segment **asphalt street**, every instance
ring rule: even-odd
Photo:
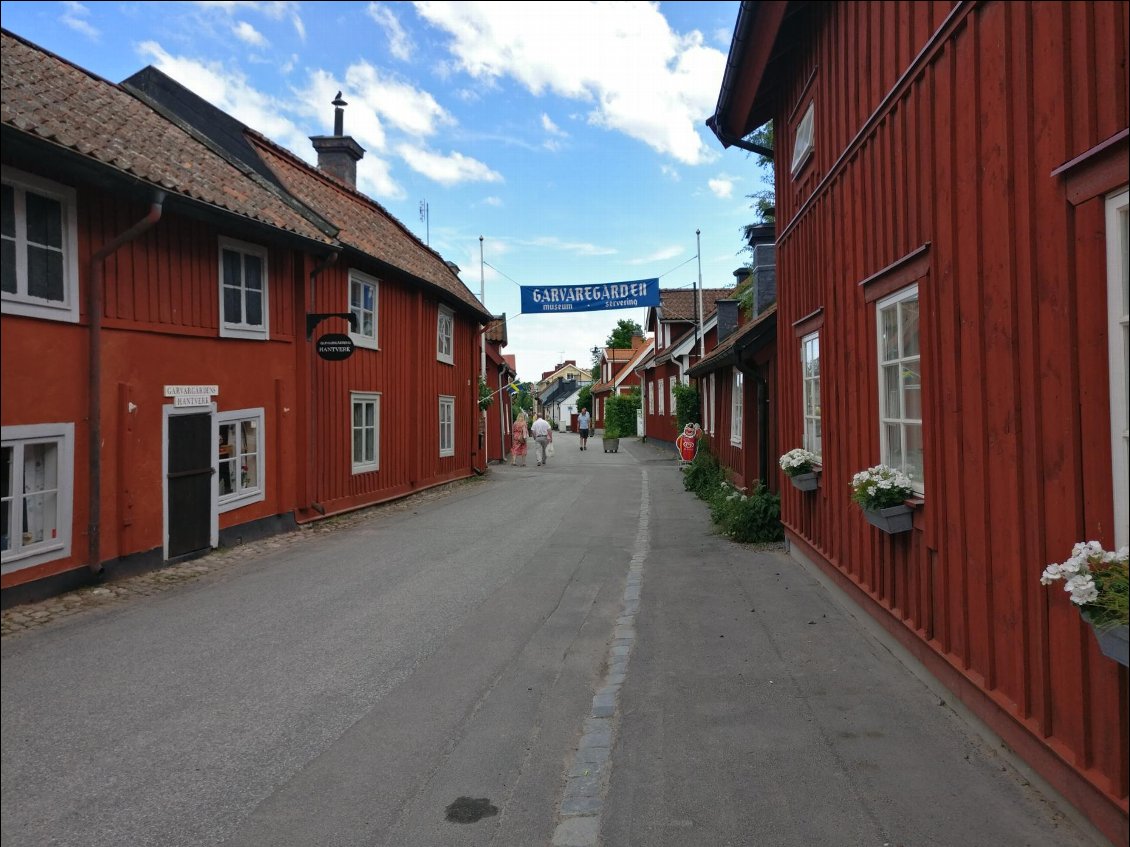
[[[201,560],[73,598],[4,612],[1,834],[5,845],[246,845],[256,847],[471,845],[586,847],[886,845],[1101,845],[1070,810],[1011,763],[996,743],[920,678],[912,667],[814,573],[777,549],[737,545],[713,533],[705,505],[684,491],[673,451],[626,439],[616,454],[577,450],[575,435],[561,434],[548,467],[493,466],[487,476],[445,491]]]

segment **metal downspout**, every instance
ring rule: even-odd
[[[100,541],[101,519],[102,430],[101,423],[101,339],[103,300],[103,263],[111,254],[158,223],[162,216],[165,193],[159,191],[154,193],[149,212],[140,220],[94,253],[90,260],[90,267],[87,305],[89,325],[89,454],[90,466],[88,512],[88,568],[94,575],[102,572]]]

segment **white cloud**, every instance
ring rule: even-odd
[[[101,35],[100,31],[85,18],[90,15],[90,10],[80,2],[66,2],[62,4],[65,10],[60,19],[63,24],[75,31],[93,40],[97,41]]]
[[[401,143],[396,149],[399,156],[414,170],[447,187],[466,182],[503,182],[503,177],[483,163],[457,152],[444,156],[408,143]]]
[[[660,170],[663,175],[671,180],[676,182],[681,181],[681,175],[677,168],[669,164],[665,163],[661,165]]]
[[[221,11],[230,16],[240,13],[248,13],[259,14],[271,20],[278,21],[289,16],[296,33],[303,42],[306,38],[306,29],[299,13],[300,3],[291,1],[279,0],[275,2],[257,2],[257,0],[197,0],[194,5],[207,9],[213,9]]]
[[[370,2],[366,10],[368,15],[386,34],[389,44],[389,51],[394,57],[404,61],[409,61],[412,56],[414,45],[410,37],[401,25],[399,20],[386,3]]]
[[[708,186],[717,198],[723,199],[731,197],[733,192],[734,184],[731,179],[723,177],[719,177],[708,180]]]
[[[681,162],[694,165],[718,158],[702,138],[704,118],[713,111],[727,55],[707,45],[698,30],[682,36],[672,31],[655,2],[523,4],[502,3],[417,2],[417,10],[425,20],[452,35],[450,50],[460,69],[487,84],[509,76],[538,96],[547,91],[588,105],[587,121],[592,125],[628,135]]]
[[[541,116],[541,123],[543,128],[548,134],[558,136],[566,136],[566,133],[559,128],[547,114],[543,113]]]
[[[539,248],[550,249],[571,253],[580,256],[600,256],[613,255],[618,252],[615,248],[605,247],[586,242],[574,242],[566,241],[554,236],[536,238],[526,243]]]
[[[456,121],[430,94],[404,82],[383,74],[380,70],[367,62],[361,61],[350,66],[346,72],[346,87],[377,116],[392,126],[413,137],[428,137],[437,133],[440,128],[454,125]]]
[[[233,27],[233,33],[242,41],[256,47],[263,47],[268,44],[267,39],[249,23],[245,21],[239,21]]]
[[[489,196],[483,199],[483,204],[494,207],[502,207],[503,203],[502,199],[496,196]]]
[[[401,200],[407,196],[403,187],[392,177],[390,163],[378,157],[367,155],[358,162],[357,171],[358,189],[371,197],[383,200]]]
[[[672,245],[658,250],[647,256],[631,260],[627,263],[630,265],[641,265],[648,264],[659,261],[668,261],[678,257],[686,251],[685,247],[677,245]]]

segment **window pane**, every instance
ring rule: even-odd
[[[31,191],[25,191],[25,203],[27,234],[28,241],[34,244],[62,248],[62,207],[59,201],[36,194]]]
[[[254,454],[244,455],[241,470],[241,488],[245,490],[259,488],[257,458]]]
[[[231,495],[235,489],[235,457],[221,460],[219,464],[219,496]]]
[[[262,303],[263,296],[261,291],[249,289],[246,293],[246,324],[253,326],[260,326],[263,324]]]
[[[29,244],[27,248],[28,272],[28,295],[57,302],[63,302],[63,267],[62,254],[57,250],[38,247]]]
[[[57,444],[43,444],[27,445],[24,449],[24,482],[23,489],[25,493],[57,489]]]
[[[0,496],[7,498],[13,495],[12,485],[13,483],[12,468],[14,447],[4,447],[2,455],[0,459],[0,473],[2,473],[2,481],[0,481]]]
[[[353,461],[355,464],[363,461],[363,430],[356,427],[353,431]]]
[[[822,426],[820,417],[814,420],[815,430],[815,447],[809,449],[818,456],[822,456]]]
[[[6,238],[15,239],[15,192],[12,186],[3,184],[0,199],[0,233]]]
[[[375,308],[375,287],[367,284],[363,286],[363,307],[371,313]]]
[[[223,282],[225,286],[233,286],[242,287],[242,280],[240,254],[230,250],[225,250],[222,252],[223,262]]]
[[[371,463],[375,461],[375,430],[367,428],[364,432],[365,438],[365,463]]]
[[[905,428],[906,442],[906,471],[913,481],[920,484],[923,480],[923,459],[922,426],[907,424]]]
[[[262,259],[258,256],[250,254],[243,255],[244,271],[244,281],[245,285],[248,290],[261,291],[263,287],[262,270]]]
[[[881,325],[881,336],[880,349],[881,361],[890,361],[898,358],[898,333],[897,310],[894,306],[883,310],[880,317]]]
[[[361,284],[356,281],[351,281],[350,290],[350,301],[351,311],[358,312],[362,305],[362,299]]]
[[[375,403],[369,402],[364,403],[365,417],[365,428],[372,428],[375,424]]]
[[[257,435],[258,433],[256,420],[246,420],[241,423],[242,451],[245,453],[254,453],[258,450]]]
[[[57,537],[57,494],[53,493],[28,495],[24,499],[24,525],[23,544],[32,544],[51,540]]]
[[[919,307],[918,298],[900,302],[902,337],[902,345],[901,356],[908,357],[919,355]]]
[[[885,428],[887,444],[887,455],[885,458],[885,464],[897,469],[902,469],[904,464],[901,435],[901,426],[898,424],[887,424]]]
[[[232,287],[226,286],[223,288],[224,294],[224,309],[223,322],[231,324],[237,324],[242,323],[242,304],[241,289]]]
[[[883,418],[897,418],[902,417],[901,411],[899,383],[899,365],[888,365],[883,367],[884,389],[884,398]]]
[[[359,402],[355,402],[353,405],[353,426],[356,428],[362,426],[364,421],[363,404]]]
[[[13,293],[17,292],[16,263],[16,247],[14,242],[5,238],[0,244],[0,263],[2,286],[2,291]]]
[[[13,502],[9,500],[4,502],[0,509],[0,549],[7,551],[13,550],[11,534],[11,518]]]
[[[902,367],[905,409],[903,418],[920,421],[922,417],[921,388],[919,369],[920,360],[911,360],[903,363]]]
[[[361,322],[361,334],[368,337],[375,337],[373,314],[370,312],[365,312]]]

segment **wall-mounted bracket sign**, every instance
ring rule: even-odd
[[[316,344],[316,353],[322,358],[329,361],[339,361],[349,358],[354,351],[355,345],[348,335],[341,333],[327,333],[318,338]]]

